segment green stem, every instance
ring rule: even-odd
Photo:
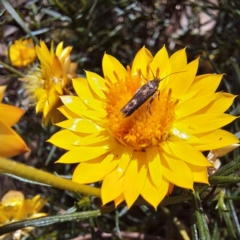
[[[52,216],[38,218],[15,222],[4,226],[1,226],[0,231],[0,235],[20,229],[27,227],[38,227],[51,225],[57,223],[61,223],[69,221],[73,221],[86,219],[94,217],[97,217],[101,215],[101,211],[100,209],[98,210],[89,211],[83,212],[76,212],[68,214],[64,214]]]
[[[188,201],[192,199],[193,198],[189,195],[187,196],[183,195],[179,195],[179,196],[170,197],[163,199],[161,203],[160,202],[160,206],[164,206],[171,205],[184,202],[184,201]]]
[[[219,169],[216,172],[213,176],[215,177],[216,176],[224,176],[229,175],[235,172],[240,169],[240,157],[237,157],[237,158],[227,164],[228,165],[223,166]]]
[[[195,203],[192,199],[191,203],[191,207],[192,205],[190,212],[191,228],[190,227],[191,233],[191,238],[192,240],[196,240],[200,239],[198,237],[198,233],[196,220],[196,216],[195,213],[196,215],[195,208]]]
[[[3,67],[11,72],[15,73],[21,77],[22,77],[26,76],[21,72],[17,70],[13,67],[12,67],[5,63],[1,61],[0,60],[0,65],[4,66]]]
[[[204,240],[209,240],[211,239],[208,227],[205,216],[203,209],[201,205],[200,196],[199,198],[199,194],[196,190],[196,192],[193,192],[193,196],[195,205],[195,214],[197,222],[197,226],[199,234],[199,239]]]
[[[213,176],[209,178],[209,183],[212,185],[219,184],[223,184],[238,183],[240,182],[240,177],[230,176]]]
[[[48,165],[52,158],[57,148],[54,144],[53,146],[52,144],[51,149],[45,162],[45,166],[49,166]]]
[[[101,197],[100,190],[99,188],[91,187],[89,186],[76,183],[69,180],[58,177],[50,173],[40,170],[34,168],[5,158],[0,157],[0,168],[2,172],[4,172],[28,179],[34,181],[50,185],[54,187],[62,189],[80,193],[94,196]]]

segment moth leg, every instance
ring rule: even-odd
[[[156,93],[154,93],[150,99],[147,105],[147,110],[148,110],[150,114],[152,114],[150,108],[150,106],[156,97]]]
[[[160,100],[160,91],[158,89],[158,100]]]

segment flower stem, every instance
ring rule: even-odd
[[[240,177],[230,176],[213,176],[209,178],[209,183],[212,185],[216,184],[220,184],[239,183],[240,181]]]
[[[12,67],[5,63],[1,61],[0,60],[0,65],[1,65],[6,69],[14,73],[15,73],[21,77],[22,77],[26,76],[21,72],[17,70],[13,67]]]
[[[69,180],[58,177],[50,173],[40,170],[34,168],[5,158],[0,157],[0,168],[1,172],[3,172],[11,174],[28,179],[34,181],[50,185],[53,187],[80,193],[94,196],[101,197],[100,190],[99,188],[92,187],[76,183]]]
[[[0,235],[20,229],[27,227],[38,227],[51,225],[56,223],[60,223],[69,221],[73,221],[86,219],[96,217],[101,215],[101,211],[100,209],[98,210],[89,211],[83,212],[77,212],[52,216],[44,217],[33,219],[26,220],[12,223],[13,224],[8,224],[0,228]]]
[[[205,216],[201,203],[200,196],[199,198],[199,194],[196,190],[196,192],[193,192],[194,205],[195,209],[195,214],[197,222],[197,227],[199,235],[199,239],[204,240],[209,240],[211,239],[208,227]]]
[[[237,157],[237,158],[230,162],[224,166],[223,166],[219,169],[216,172],[212,177],[219,176],[224,176],[229,175],[235,172],[240,169],[240,157]]]

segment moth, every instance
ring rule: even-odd
[[[137,90],[133,97],[128,101],[128,102],[120,111],[123,113],[124,117],[128,117],[132,115],[138,108],[148,100],[149,100],[148,107],[149,112],[151,113],[150,110],[150,106],[156,97],[156,94],[157,90],[160,94],[160,91],[158,90],[160,82],[161,81],[165,78],[173,74],[179,73],[181,72],[175,72],[168,75],[161,79],[155,77],[153,80],[149,81]]]

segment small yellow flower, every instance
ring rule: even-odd
[[[65,94],[69,94],[68,87],[70,85],[72,77],[76,77],[77,64],[71,61],[70,56],[71,50],[72,52],[72,47],[63,48],[63,42],[59,43],[54,54],[54,46],[52,44],[50,51],[49,50],[44,42],[40,40],[40,46],[36,46],[37,56],[40,62],[40,68],[30,71],[22,80],[27,82],[25,86],[29,93],[31,102],[36,105],[36,112],[38,113],[43,112],[42,121],[43,125],[47,125],[50,119],[53,123],[62,120],[62,116],[57,108],[62,105],[59,97]]]
[[[0,86],[0,156],[3,157],[10,157],[21,154],[25,152],[30,151],[29,150],[25,143],[22,139],[11,127],[18,122],[21,117],[24,113],[24,110],[21,109],[16,107],[1,103],[4,93],[6,87],[4,86]]]
[[[39,213],[40,209],[41,210],[48,200],[49,199],[43,199],[40,195],[36,195],[34,198],[30,199],[25,199],[23,193],[19,191],[12,190],[8,192],[2,197],[0,204],[0,226],[1,226],[17,221],[35,218],[42,217],[48,215],[45,213]],[[29,228],[25,228],[19,231],[13,232],[15,233],[10,233],[12,237],[12,239],[21,239],[21,235],[25,234],[33,230],[33,229],[34,228],[30,227]],[[6,236],[1,236],[0,239],[4,239]]]
[[[15,40],[14,43],[9,46],[8,52],[9,58],[13,66],[18,67],[24,67],[28,65],[34,61],[36,57],[36,53],[35,48],[33,41],[34,40],[30,38],[28,39],[23,39]]]
[[[172,191],[174,185],[188,189],[193,189],[194,182],[198,182],[208,184],[207,166],[211,166],[207,158],[200,152],[220,148],[238,142],[237,138],[232,134],[219,128],[233,121],[236,117],[224,113],[232,103],[235,96],[222,92],[215,93],[223,75],[209,74],[196,76],[198,68],[199,58],[187,64],[187,57],[184,49],[178,51],[170,57],[164,47],[154,56],[144,47],[136,54],[131,70],[129,66],[125,69],[118,60],[106,53],[103,58],[103,68],[104,78],[93,72],[86,72],[87,79],[73,79],[73,85],[78,96],[65,96],[61,97],[64,104],[59,110],[69,119],[56,125],[66,129],[53,135],[49,141],[57,146],[69,150],[58,161],[58,163],[79,163],[73,174],[73,181],[84,184],[102,181],[101,194],[103,204],[114,201],[116,206],[125,200],[129,208],[140,195],[156,209],[161,200]],[[137,108],[135,112],[126,118],[121,111],[138,90],[154,77],[162,79],[155,99],[150,99]]]

